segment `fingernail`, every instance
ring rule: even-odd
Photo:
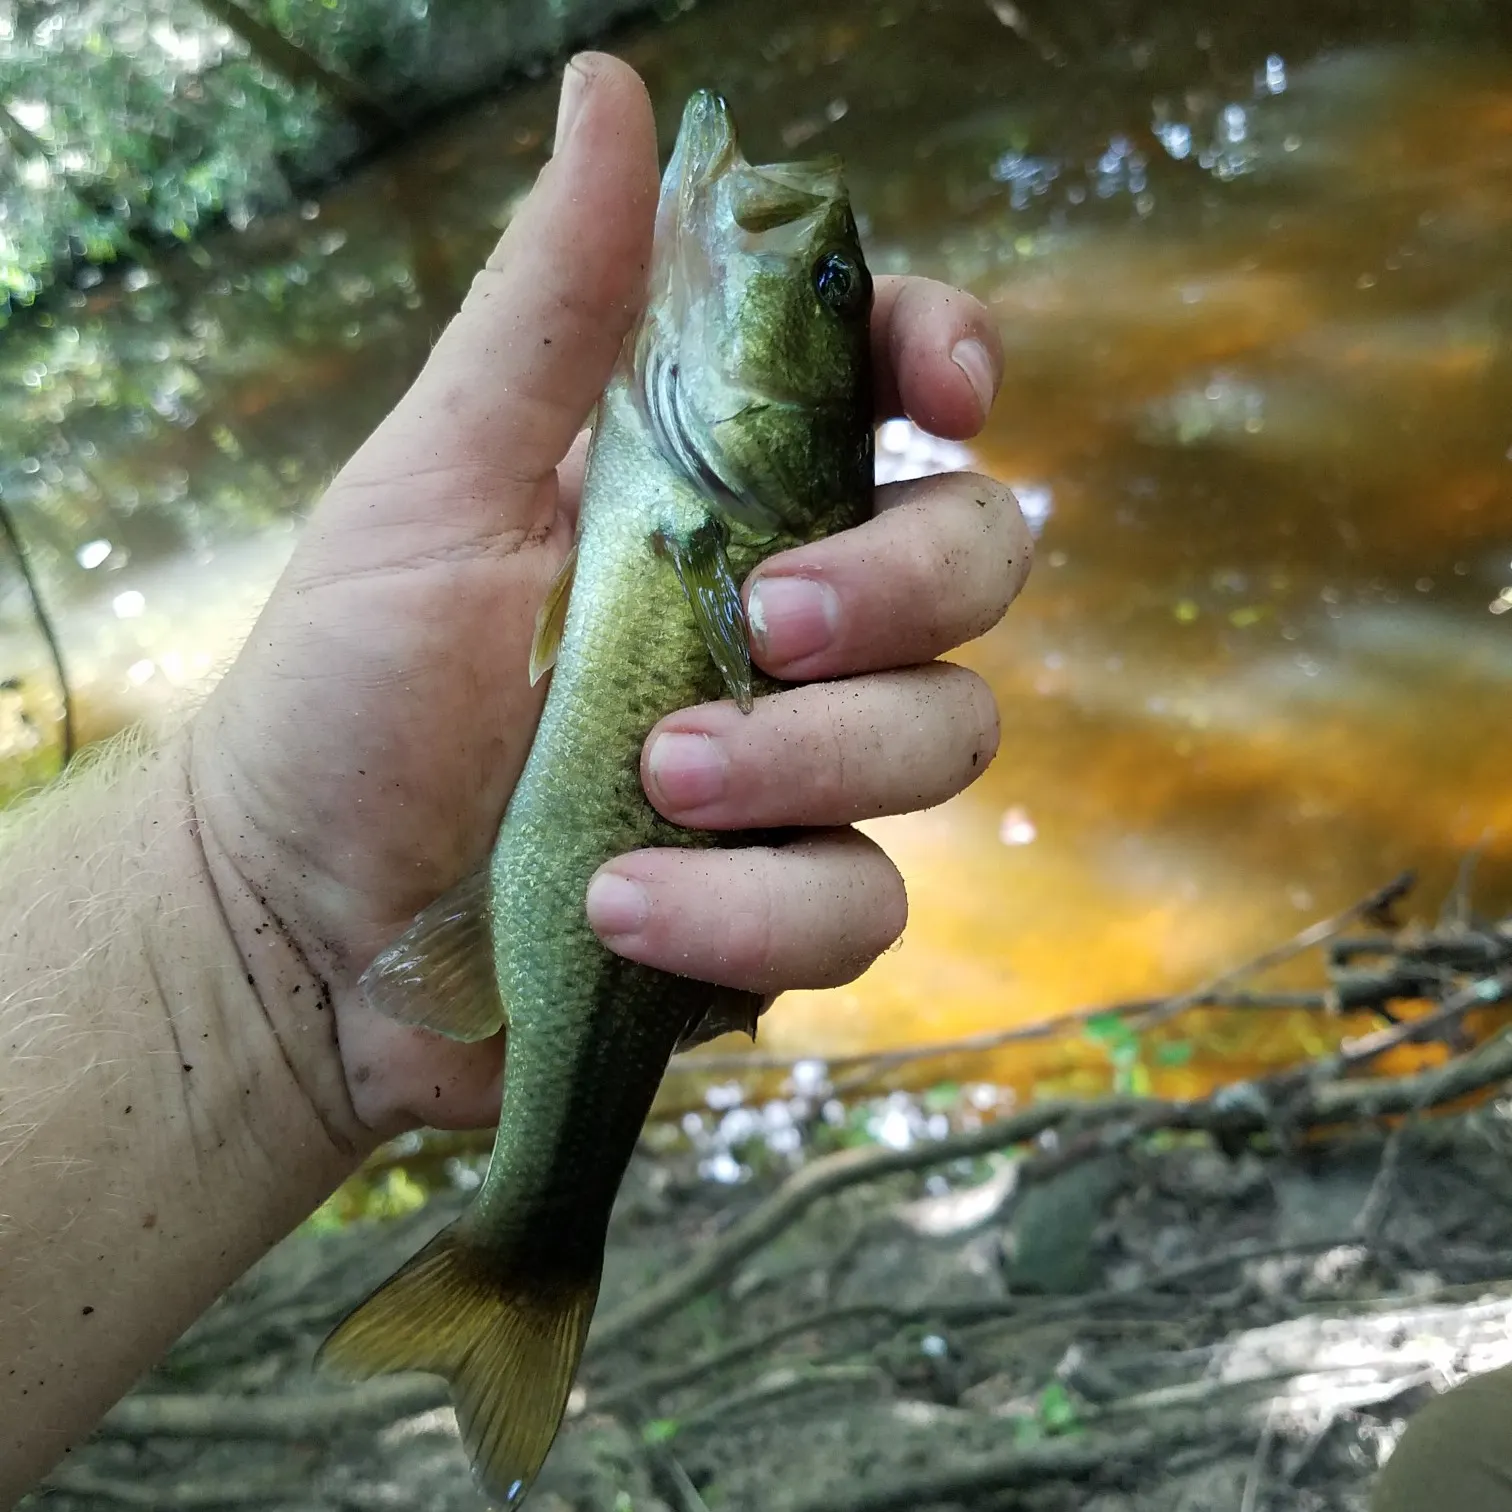
[[[613,872],[600,872],[591,880],[586,895],[586,910],[589,924],[601,938],[620,937],[636,934],[647,921],[650,911],[650,897],[640,884]]]
[[[995,396],[996,380],[993,364],[984,345],[975,338],[965,338],[956,343],[951,352],[951,359],[967,378],[978,400],[984,419],[990,410]]]
[[[553,153],[559,153],[569,140],[573,126],[578,116],[588,80],[585,72],[575,58],[569,61],[564,71],[555,130]]]
[[[653,740],[648,757],[648,774],[657,796],[666,807],[675,810],[700,809],[722,797],[726,788],[727,764],[721,745],[706,735],[693,733],[664,733]]]
[[[840,603],[835,591],[825,582],[794,576],[771,576],[756,581],[748,598],[748,618],[754,640],[770,662],[792,662],[819,652],[832,643],[839,625]]]

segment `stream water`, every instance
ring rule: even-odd
[[[906,940],[851,989],[790,997],[770,1019],[766,1048],[817,1056],[966,1034],[1097,1001],[1180,989],[1341,907],[1408,865],[1422,873],[1417,908],[1435,908],[1468,848],[1481,846],[1480,897],[1505,906],[1512,878],[1512,788],[1506,755],[1512,659],[1512,28],[1491,6],[1274,4],[1260,9],[1098,2],[1075,11],[1003,1],[843,0],[802,12],[772,0],[713,0],[615,41],[649,78],[667,132],[687,91],[711,83],[729,93],[753,155],[844,154],[874,268],[931,273],[973,288],[998,316],[1008,354],[1008,379],[985,436],[963,452],[893,425],[882,436],[888,473],[973,465],[1013,483],[1040,537],[1034,581],[1004,625],[962,655],[996,687],[1005,716],[1001,756],[974,790],[930,813],[871,826],[904,867],[913,906]],[[96,735],[196,682],[234,653],[318,488],[405,385],[546,152],[555,90],[543,80],[467,112],[303,206],[214,235],[191,255],[81,292],[0,344],[0,474],[58,617],[83,735]],[[1254,1013],[1175,1030],[1151,1065],[1157,1087],[1192,1090],[1221,1064],[1263,1066],[1313,1048],[1338,1027],[1295,1013]],[[18,580],[2,579],[0,751],[16,771],[42,762],[58,700]],[[1084,1038],[1016,1050],[974,1070],[1015,1085],[1092,1087],[1107,1081],[1107,1050]]]

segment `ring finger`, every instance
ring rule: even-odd
[[[946,662],[842,681],[788,689],[759,699],[750,715],[743,715],[728,701],[680,711],[655,727],[643,750],[642,781],[656,809],[675,823],[710,830],[836,825],[929,807],[963,790],[987,767],[998,745],[998,716],[991,690],[975,673]]]

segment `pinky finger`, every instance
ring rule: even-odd
[[[784,847],[755,846],[725,850],[646,850],[622,857],[602,867],[588,887],[588,921],[608,947],[624,957],[676,974],[763,994],[840,985],[854,979],[900,936],[906,921],[907,903],[903,880],[883,850],[854,830],[816,831]]]

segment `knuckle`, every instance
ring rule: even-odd
[[[969,759],[970,772],[968,782],[975,780],[996,757],[1001,736],[1001,714],[996,698],[989,684],[976,673],[964,668],[958,668],[964,693],[968,701]]]
[[[839,705],[845,686],[838,685],[827,690],[821,700],[808,778],[810,806],[815,814],[837,812],[848,807],[856,795],[854,791],[858,749],[851,722]]]
[[[938,662],[900,674],[911,681],[917,698],[917,717],[912,723],[919,732],[919,759],[925,766],[917,806],[943,801],[968,787],[985,770],[997,752],[1000,730],[999,710],[991,687],[976,672],[952,663]]]
[[[929,644],[944,649],[953,644],[952,605],[958,595],[957,579],[962,565],[960,545],[943,512],[932,508],[922,501],[899,521],[905,525],[896,558],[896,590],[898,602],[902,603]]]
[[[974,569],[966,638],[975,638],[996,626],[1019,593],[1028,574],[1033,555],[1033,539],[1016,498],[1009,487],[990,479],[973,476],[969,508],[974,515],[976,540],[966,551]]]
[[[895,549],[889,566],[897,602],[906,603],[919,633],[941,650],[979,636],[997,624],[1021,589],[1032,559],[1032,537],[1014,495],[1006,485],[984,475],[960,472],[895,486],[909,491],[888,512],[894,522]]]
[[[902,876],[886,853],[872,841],[855,832],[849,832],[840,864],[848,870],[849,880],[837,918],[836,937],[824,966],[822,986],[840,986],[856,979],[901,937],[907,921],[907,895]]]
[[[773,778],[769,798],[774,811],[769,817],[810,824],[837,822],[855,805],[858,768],[865,769],[864,744],[852,714],[844,706],[848,696],[853,699],[859,683],[817,683],[796,691],[785,704],[782,718],[772,729],[770,747],[762,751],[760,761]]]

